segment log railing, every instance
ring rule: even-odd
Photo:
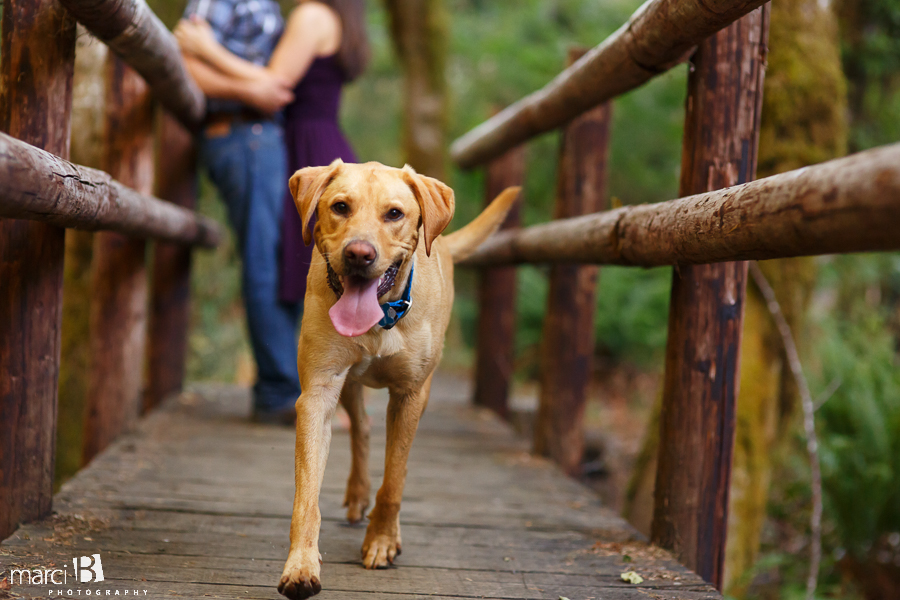
[[[0,464],[0,540],[12,533],[19,524],[45,516],[50,512],[54,477],[65,228],[96,230],[91,285],[90,336],[82,342],[91,349],[84,455],[88,461],[145,410],[181,386],[185,360],[190,248],[217,246],[224,233],[218,224],[193,212],[194,178],[191,135],[165,114],[157,145],[154,98],[188,129],[197,129],[204,117],[205,99],[186,72],[173,37],[142,0],[3,0],[0,66]],[[107,60],[102,171],[69,163],[76,18],[119,54]],[[155,187],[171,203],[153,197],[156,144],[163,173]],[[156,242],[152,279],[146,273],[147,240]],[[142,398],[145,345],[149,347],[147,378],[151,383]]]
[[[60,4],[77,20],[143,77],[156,100],[190,130],[198,129],[205,113],[205,97],[186,71],[175,38],[143,0],[60,0]]]
[[[560,220],[496,234],[461,264],[472,266],[494,266],[529,263],[583,263],[647,267],[743,260],[760,260],[810,255],[895,250],[900,244],[900,144],[894,144],[752,182],[656,204],[625,206],[614,210]]]
[[[542,89],[517,102],[455,141],[451,147],[451,157],[462,167],[472,167],[496,158],[511,148],[536,136],[564,125],[588,109],[638,87],[657,75],[686,60],[694,47],[711,35],[763,4],[765,0],[649,0],[634,13],[629,21],[602,43],[591,50]]]
[[[748,260],[811,255],[900,249],[900,144],[879,148],[754,182],[768,27],[768,6],[759,0],[649,0],[617,31],[541,89],[500,112],[454,142],[451,155],[462,168],[485,164],[492,173],[504,155],[525,151],[522,142],[566,124],[558,171],[560,182],[557,203],[573,202],[566,183],[579,186],[578,197],[601,192],[602,182],[583,186],[583,173],[606,166],[601,152],[574,177],[570,130],[583,116],[682,61],[690,59],[680,192],[682,198],[652,205],[629,206],[577,217],[555,211],[555,221],[497,233],[462,264],[493,269],[526,263],[573,264],[567,300],[593,292],[591,279],[574,265],[675,266],[669,320],[652,541],[675,552],[682,562],[721,588],[739,372],[739,353]],[[535,425],[534,451],[553,457],[568,473],[577,474],[583,451],[582,416],[586,397],[582,371],[592,352],[590,309],[582,312],[582,328],[559,324],[559,276],[552,277],[543,344],[540,403]],[[514,300],[498,305],[490,278],[482,278],[482,310],[497,314],[515,314]],[[494,386],[492,398],[475,398],[505,416],[510,367],[497,374],[505,386]],[[494,356],[512,356],[512,340],[483,342],[479,335],[477,365]],[[583,143],[603,144],[605,134],[598,130]]]
[[[0,218],[38,221],[64,228],[112,231],[139,238],[148,238],[212,248],[221,241],[223,232],[217,223],[192,211],[139,192],[118,182],[105,172],[77,165],[0,132]]]

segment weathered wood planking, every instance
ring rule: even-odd
[[[337,423],[322,494],[323,598],[370,600],[430,597],[646,599],[696,600],[721,598],[712,588],[660,550],[648,546],[625,522],[602,506],[589,490],[563,475],[550,462],[529,456],[527,442],[516,438],[494,414],[468,406],[469,390],[458,381],[438,376],[410,458],[408,481],[401,517],[405,550],[392,569],[372,572],[362,569],[359,550],[366,528],[346,526],[341,505],[350,459],[348,434]],[[79,586],[96,590],[148,589],[147,598],[279,598],[274,586],[286,556],[292,495],[293,431],[250,424],[244,416],[250,410],[248,393],[231,388],[203,387],[183,394],[143,420],[135,433],[123,436],[64,487],[55,499],[56,516],[20,529],[0,547],[0,569],[70,564],[73,556],[101,553],[106,582]],[[383,470],[385,397],[374,392],[368,405],[372,418],[373,483],[376,489]],[[13,586],[12,592],[26,598],[47,597],[47,586]],[[620,574],[635,569],[646,580],[638,587],[621,581]]]

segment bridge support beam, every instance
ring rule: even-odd
[[[64,229],[32,221],[0,220],[0,540],[10,535],[19,524],[45,516],[51,511],[54,469],[63,279]],[[0,130],[64,158],[68,158],[75,46],[75,22],[55,0],[4,0],[0,55]]]
[[[739,376],[739,359],[747,268],[746,261],[674,268],[669,321],[659,453],[651,541],[673,551],[681,562],[721,589],[723,575],[731,467]],[[680,190],[681,197],[751,181],[755,176],[768,24],[768,5],[756,10],[704,41],[693,56],[687,101]]]
[[[480,308],[477,334],[474,403],[491,409],[505,419],[509,417],[508,395],[514,364],[516,275],[515,266],[483,269],[479,275],[479,304]],[[523,185],[525,166],[525,147],[517,147],[487,165],[486,195],[485,206],[506,188]],[[522,197],[510,211],[500,229],[511,229],[520,227]]]
[[[94,240],[90,326],[90,363],[88,379],[87,411],[82,459],[85,464],[135,422],[140,410],[147,322],[146,240],[132,238],[120,233],[103,231],[96,234]],[[109,55],[107,69],[107,118],[104,145],[104,168],[113,178],[143,194],[153,193],[154,173],[154,109],[147,85],[141,77],[118,57]]]
[[[534,429],[534,450],[536,454],[551,457],[568,475],[579,476],[584,450],[584,412],[592,370],[594,347],[594,315],[599,267],[591,265],[555,265],[551,267],[547,311],[545,316],[541,349],[539,406]],[[607,166],[612,107],[611,103],[604,103],[579,116],[563,130],[558,170],[557,191],[554,219],[573,217],[598,212],[606,208]],[[580,58],[586,49],[572,49],[569,53],[569,66]]]
[[[190,310],[190,290],[191,248],[187,245],[156,241],[154,252],[150,307],[148,351],[148,379],[143,401],[143,411],[151,410],[170,394],[181,391],[184,378]],[[157,196],[187,209],[193,209],[196,201],[196,149],[191,135],[170,115],[163,113],[159,124],[159,140],[157,156]]]

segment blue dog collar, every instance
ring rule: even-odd
[[[398,300],[381,304],[379,304],[385,316],[378,323],[382,328],[388,330],[394,327],[408,312],[411,307],[411,292],[414,269],[414,262],[410,266],[410,271],[403,296]]]

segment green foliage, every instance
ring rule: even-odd
[[[828,511],[848,552],[862,560],[875,541],[886,532],[900,531],[900,358],[897,354],[897,340],[887,326],[889,314],[877,297],[883,281],[897,283],[900,279],[900,255],[846,256],[836,258],[829,267],[828,279],[837,279],[840,285],[856,292],[838,295],[838,310],[830,312],[820,323],[822,340],[816,351],[821,371],[820,389],[830,381],[837,380],[841,385],[816,414],[821,438],[821,461]]]
[[[872,558],[866,555],[874,543],[885,535],[900,530],[900,358],[895,318],[900,308],[900,254],[838,256],[821,259],[820,274],[810,314],[811,340],[802,362],[817,406],[816,421],[823,481],[823,558],[817,598],[851,598],[839,562],[845,552],[864,565]],[[775,571],[783,583],[778,588],[779,597],[800,599],[808,567],[808,528],[811,501],[809,462],[798,417],[787,445],[778,451],[769,507],[770,518],[759,562],[744,576],[747,581]],[[771,596],[752,587],[748,598],[766,598]]]
[[[836,7],[841,22],[842,60],[850,86],[850,101],[852,112],[851,149],[857,150],[892,142],[900,139],[900,0],[838,0]]]
[[[568,48],[578,45],[594,46],[618,28],[641,3],[635,0],[616,0],[604,3],[570,0],[552,2],[529,0],[513,3],[486,2],[473,0],[448,0],[453,18],[450,62],[448,72],[452,101],[450,137],[461,135],[487,118],[496,110],[507,106],[551,81],[565,67]],[[615,100],[610,170],[610,193],[627,204],[662,200],[674,197],[677,190],[686,70],[678,68],[639,90]],[[526,185],[527,195],[525,222],[532,223],[549,219],[554,196],[557,138],[551,134],[530,143]],[[451,180],[455,188],[473,194],[462,196],[462,202],[479,206],[483,200],[480,188],[468,182],[474,174],[454,171]]]
[[[666,267],[647,270],[623,267],[606,267],[601,270],[597,310],[595,316],[595,328],[598,351],[615,358],[623,359],[648,367],[662,355],[666,344],[669,300],[671,287],[672,269]]]

